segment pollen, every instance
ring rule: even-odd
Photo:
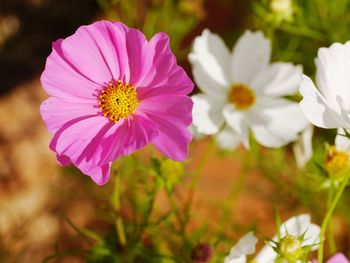
[[[333,146],[331,146],[326,157],[325,163],[325,167],[327,171],[331,174],[336,174],[340,172],[344,169],[349,166],[349,154],[345,152],[339,151]]]
[[[139,103],[137,96],[136,88],[120,81],[115,82],[117,83],[110,83],[108,86],[104,87],[100,93],[99,98],[98,104],[102,114],[106,117],[115,122],[117,122],[121,119],[126,118],[130,115],[134,113],[136,108]]]
[[[255,104],[255,100],[256,100],[255,94],[252,89],[245,85],[246,84],[239,83],[237,84],[232,85],[231,89],[229,93],[229,101],[234,104],[237,108],[241,110],[245,110],[249,108]]]

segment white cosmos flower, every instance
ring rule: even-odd
[[[302,214],[297,216],[296,216],[289,219],[280,226],[280,238],[282,239],[288,235],[297,238],[305,233],[304,240],[300,245],[303,247],[305,246],[312,245],[312,251],[317,250],[319,241],[320,227],[316,225],[311,223],[310,214]],[[231,250],[230,254],[225,258],[225,263],[246,263],[246,256],[254,253],[257,240],[252,233],[249,233],[241,239]],[[272,248],[272,247],[266,244],[253,260],[254,263],[273,263],[278,255]],[[277,235],[272,239],[277,242],[278,238]]]
[[[314,125],[309,125],[304,131],[299,134],[298,139],[293,145],[293,151],[296,161],[298,167],[300,168],[304,167],[306,163],[310,160],[313,154],[312,142],[312,138],[314,129]]]
[[[235,45],[231,54],[220,37],[206,29],[201,35],[195,39],[192,51],[189,56],[195,81],[203,93],[193,96],[194,105],[193,112],[193,123],[199,134],[215,135],[219,146],[229,148],[237,146],[239,141],[249,148],[249,132],[252,131],[257,141],[266,147],[279,147],[297,139],[298,132],[304,130],[308,124],[301,112],[298,104],[282,97],[296,92],[300,83],[302,72],[301,66],[295,66],[289,63],[270,63],[271,44],[269,40],[265,38],[261,32],[254,32],[246,31]]]
[[[315,86],[309,77],[304,75],[300,87],[300,91],[303,96],[303,99],[300,104],[302,110],[308,120],[315,125],[324,128],[350,128],[350,49],[350,41],[345,44],[341,44],[337,43],[333,44],[328,48],[320,48],[318,51],[318,56],[315,61],[317,69],[316,76],[316,81],[319,91]]]

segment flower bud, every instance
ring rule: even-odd
[[[201,243],[194,247],[191,254],[191,260],[192,258],[193,262],[200,263],[205,263],[209,261],[212,255],[212,249],[210,245],[205,243]]]
[[[295,261],[299,259],[303,253],[302,246],[302,242],[299,238],[289,235],[288,235],[281,239],[280,244],[280,255],[282,256],[289,261]]]
[[[270,3],[270,8],[279,20],[291,20],[293,12],[292,4],[292,0],[271,0]]]

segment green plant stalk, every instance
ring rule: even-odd
[[[335,239],[334,233],[334,229],[333,218],[331,218],[329,223],[328,230],[329,247],[329,253],[332,255],[336,253],[337,251]]]
[[[184,245],[187,241],[185,236],[186,222],[187,218],[183,218],[185,217],[181,215],[179,210],[174,199],[174,196],[170,193],[167,190],[167,195],[170,206],[172,213],[174,213],[175,217],[175,219],[178,223],[180,227],[180,236]],[[185,216],[187,216],[186,213]]]
[[[320,246],[318,252],[318,262],[321,263],[323,262],[324,246],[325,234],[329,223],[336,206],[337,205],[339,200],[347,185],[350,177],[350,173],[347,173],[347,174],[337,192],[330,206],[322,223],[320,235]]]
[[[206,162],[209,156],[209,154],[214,144],[214,140],[215,139],[211,138],[206,149],[199,162],[196,170],[193,175],[189,191],[186,208],[187,214],[185,222],[186,221],[187,223],[194,197],[194,193],[197,185],[199,176],[202,172],[204,168]]]
[[[323,34],[317,31],[315,31],[306,27],[299,26],[295,26],[288,24],[283,24],[285,25],[281,25],[277,28],[288,33],[301,36],[306,37],[319,41],[324,41],[326,38]]]
[[[226,200],[225,200],[223,205],[225,210],[226,210],[230,207],[233,207],[239,196],[244,186],[248,173],[248,172],[244,170],[242,172],[242,167],[241,169],[237,179],[233,181],[229,195]]]
[[[335,254],[336,252],[336,245],[335,241],[334,232],[333,218],[331,216],[328,228],[328,232],[329,248],[329,253],[331,254]],[[329,208],[334,197],[334,189],[335,191],[333,184],[332,184],[329,190],[328,197],[327,208]]]
[[[125,246],[127,241],[126,238],[123,222],[120,216],[117,216],[115,223],[116,228],[119,242],[120,242],[121,246]]]
[[[142,237],[142,236],[145,231],[147,226],[149,225],[151,216],[154,206],[157,193],[157,189],[155,186],[150,195],[151,197],[149,204],[145,213],[143,222],[139,231],[137,235],[137,239],[135,240],[140,241]]]
[[[121,193],[120,188],[120,175],[117,173],[115,177],[114,187],[113,198],[113,206],[116,214],[115,223],[116,230],[119,242],[120,242],[121,246],[125,246],[127,242],[125,232],[123,222],[120,213],[120,197]]]

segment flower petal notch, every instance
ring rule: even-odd
[[[47,128],[53,135],[50,147],[57,155],[58,162],[63,165],[72,164],[100,185],[104,184],[108,181],[111,163],[121,157],[132,153],[148,144],[153,144],[158,150],[171,159],[181,161],[187,159],[188,145],[192,138],[189,127],[192,122],[192,99],[186,95],[192,91],[194,85],[183,69],[177,65],[175,56],[170,49],[168,36],[164,33],[158,33],[148,41],[142,33],[119,22],[99,21],[90,25],[82,26],[72,35],[64,39],[60,39],[53,43],[52,51],[47,59],[45,68],[41,77],[41,83],[49,98],[41,104],[40,111]]]

